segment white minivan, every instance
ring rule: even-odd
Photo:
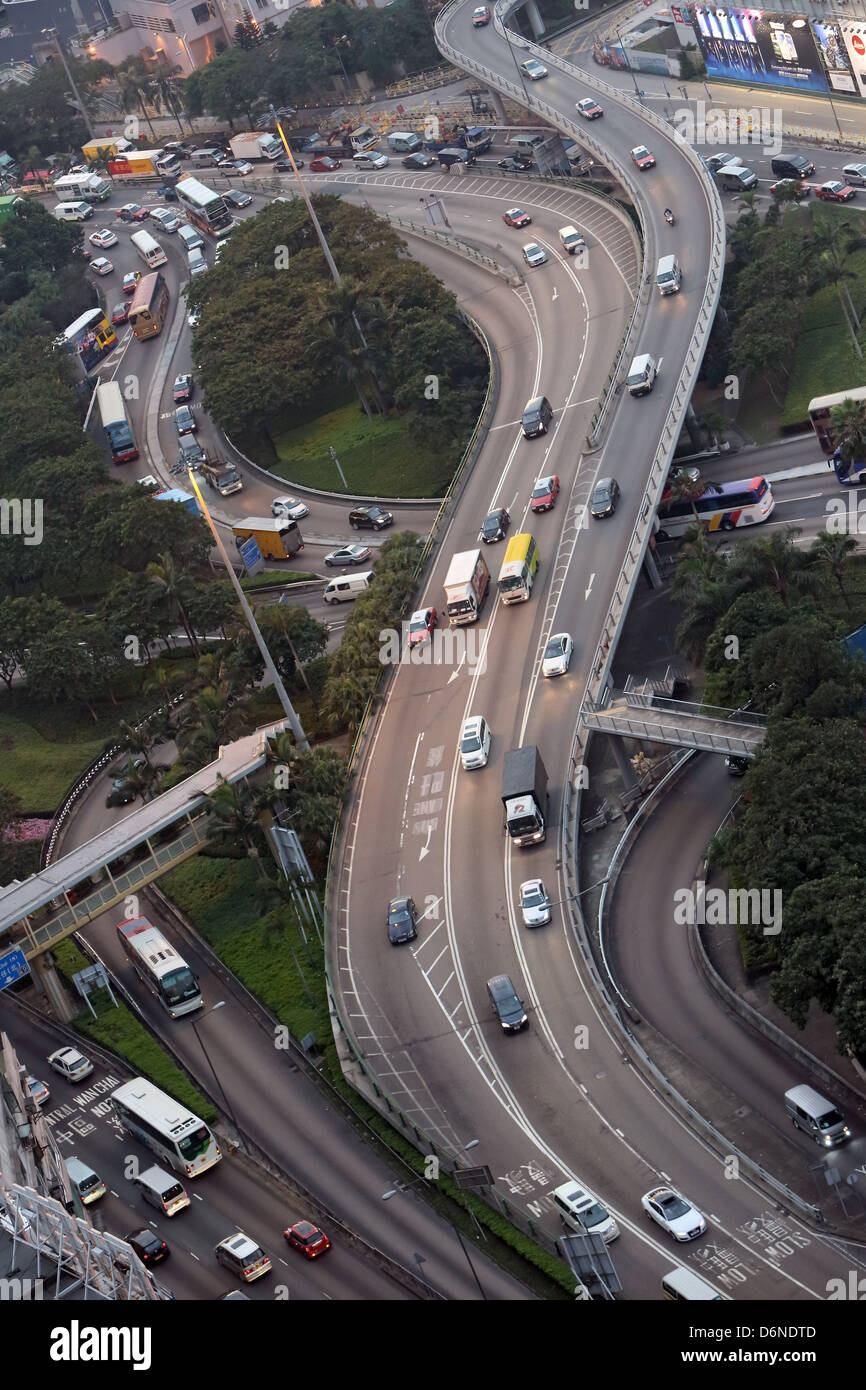
[[[323,600],[327,603],[336,603],[355,600],[359,595],[368,589],[373,578],[373,571],[342,575],[329,581],[323,592]]]
[[[681,284],[681,273],[677,257],[671,254],[661,257],[658,263],[656,279],[657,288],[662,295],[678,292]]]
[[[86,220],[94,215],[94,208],[88,203],[83,201],[58,203],[53,210],[54,218],[65,221],[81,221]]]

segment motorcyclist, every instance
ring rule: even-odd
[[[668,223],[673,224],[674,220],[674,216],[671,209],[667,207],[664,210],[664,218]]]

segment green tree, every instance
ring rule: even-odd
[[[862,461],[866,456],[866,402],[846,398],[839,404],[830,408],[830,423],[833,436],[837,443],[841,459],[849,465]]]
[[[815,563],[821,566],[832,575],[838,586],[847,608],[851,607],[850,597],[845,587],[844,580],[846,563],[858,548],[856,537],[844,535],[832,535],[823,530],[809,548],[809,555]]]
[[[257,875],[261,880],[268,877],[265,861],[267,847],[261,823],[262,814],[267,802],[267,795],[244,779],[231,784],[220,777],[216,790],[205,800],[210,817],[210,841],[214,848],[228,857],[237,857],[238,841],[243,846],[245,854],[253,863]]]

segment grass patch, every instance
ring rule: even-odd
[[[263,587],[279,584],[287,585],[313,580],[319,577],[311,573],[264,570],[253,576],[245,576],[240,580],[242,589],[254,591]]]
[[[343,490],[342,478],[329,454],[329,446],[335,450],[347,483],[347,495],[390,497],[440,497],[447,488],[462,451],[457,449],[453,459],[444,456],[440,449],[428,448],[409,436],[405,422],[396,416],[368,418],[354,399],[302,424],[276,422],[271,430],[279,460],[265,463],[266,448],[263,441],[248,437],[240,441],[239,448],[288,482],[337,493]]]
[[[782,429],[808,424],[808,403],[813,397],[855,387],[863,383],[865,361],[857,356],[843,314],[838,292],[834,286],[826,286],[811,296],[807,303],[801,324],[785,401],[779,422]],[[846,282],[858,314],[862,316],[866,307],[866,249],[853,252],[845,259],[846,274],[853,277]],[[861,346],[866,336],[866,329],[860,332]],[[771,398],[764,398],[762,408],[771,403]],[[853,224],[860,228],[860,218]]]

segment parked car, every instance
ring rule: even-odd
[[[117,235],[109,229],[105,228],[91,233],[89,237],[90,243],[102,249],[106,249],[116,245],[118,241]]]
[[[642,171],[655,167],[656,160],[646,146],[640,145],[631,150],[631,158],[635,165]]]
[[[542,677],[551,677],[567,674],[574,649],[573,639],[566,633],[559,633],[550,637],[545,649],[542,662]]]
[[[326,155],[317,157],[311,161],[309,168],[311,172],[332,172],[342,168],[342,161]]]
[[[271,506],[271,512],[274,517],[284,517],[295,520],[300,520],[309,515],[309,507],[297,498],[287,495],[282,495],[272,499]]]
[[[369,548],[358,544],[353,544],[336,549],[325,556],[325,566],[348,566],[361,564],[370,559],[371,552]]]
[[[172,397],[175,404],[180,404],[188,402],[192,396],[194,388],[194,380],[192,375],[187,373],[179,375],[174,380],[172,391]]]
[[[647,1215],[678,1241],[688,1241],[696,1238],[704,1233],[707,1227],[705,1220],[699,1211],[670,1187],[660,1186],[645,1194],[641,1200],[643,1208]]]
[[[390,943],[394,945],[401,944],[417,938],[417,912],[413,899],[409,897],[399,897],[392,900],[389,905],[387,925]]]
[[[486,543],[495,543],[505,538],[510,522],[510,516],[506,508],[500,508],[488,514],[482,524],[481,531],[482,541]]]
[[[576,103],[576,108],[579,114],[584,118],[589,120],[600,118],[603,114],[603,110],[599,104],[592,98],[584,98]]]
[[[317,1257],[331,1248],[330,1238],[319,1228],[309,1221],[302,1220],[287,1228],[283,1234],[287,1242],[291,1247],[300,1251],[306,1258],[311,1259]]]
[[[503,215],[503,221],[510,227],[520,228],[530,225],[532,221],[532,217],[519,207],[515,207],[507,210]]]
[[[352,529],[366,529],[381,530],[391,526],[394,521],[393,514],[378,505],[369,505],[371,506],[353,508],[349,515],[349,523]]]
[[[428,153],[423,151],[419,151],[405,157],[402,161],[403,167],[412,170],[423,170],[429,168],[436,163],[434,157]]]
[[[223,199],[230,207],[238,209],[249,206],[252,202],[252,195],[246,191],[229,188],[223,194]]]
[[[113,272],[114,266],[112,262],[107,258],[103,257],[93,259],[90,267],[97,276],[105,276]]]
[[[538,266],[547,262],[547,253],[536,243],[532,242],[524,245],[522,249],[523,257],[527,264],[532,267]]]
[[[79,1082],[91,1074],[94,1069],[93,1063],[83,1054],[71,1046],[58,1049],[47,1058],[49,1066],[66,1080],[75,1083]]]
[[[530,502],[530,509],[534,512],[546,512],[554,506],[560,487],[560,482],[557,475],[550,475],[538,479],[532,491]]]

